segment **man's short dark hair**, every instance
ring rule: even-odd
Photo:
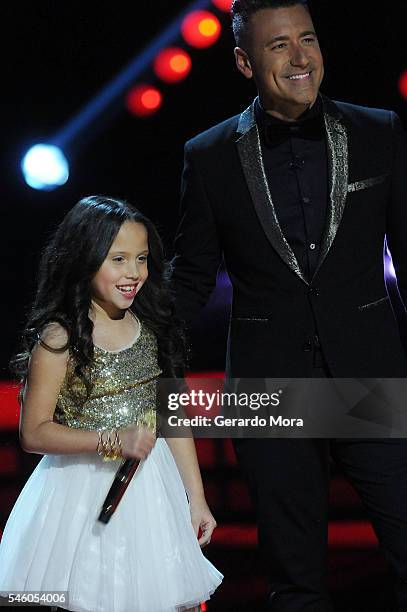
[[[231,9],[233,34],[237,45],[240,46],[246,38],[248,27],[248,23],[252,15],[263,9],[272,9],[289,7],[297,5],[301,5],[309,11],[309,8],[306,0],[234,0]]]

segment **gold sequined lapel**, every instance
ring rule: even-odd
[[[341,122],[339,112],[334,104],[328,99],[322,96],[327,143],[328,165],[329,197],[326,226],[323,236],[320,250],[318,263],[314,275],[316,275],[324,261],[331,247],[339,227],[342,217],[346,201],[348,189],[348,144],[347,131],[345,125]]]
[[[237,130],[240,136],[236,142],[238,152],[248,188],[258,217],[263,229],[270,243],[290,269],[297,274],[307,285],[308,282],[300,267],[293,251],[285,238],[278,221],[265,172],[259,134],[254,112],[254,103],[241,114]]]

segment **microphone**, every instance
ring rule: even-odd
[[[125,459],[121,464],[116,473],[115,477],[104,502],[98,520],[103,523],[107,524],[115,511],[128,486],[140,463],[140,459]]]

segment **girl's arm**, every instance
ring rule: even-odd
[[[54,413],[59,393],[67,370],[68,350],[57,353],[51,351],[38,344],[33,349],[30,359],[27,382],[24,392],[20,421],[20,439],[23,449],[28,452],[43,454],[75,454],[96,452],[98,441],[98,431],[72,428],[53,422]],[[152,448],[155,440],[154,435],[146,429],[130,427],[119,431],[122,443],[123,455],[130,457],[144,458]],[[58,349],[67,345],[68,340],[67,333],[63,327],[56,323],[52,323],[43,331],[42,340],[52,349]]]
[[[70,454],[96,451],[98,440],[98,433],[94,431],[72,429],[52,421],[60,389],[66,373],[69,350],[55,353],[38,344],[34,348],[30,357],[27,381],[24,391],[20,421],[20,441],[24,450],[35,453]],[[47,326],[42,335],[42,340],[52,349],[59,349],[67,345],[68,339],[66,330],[58,324],[54,323]]]
[[[165,438],[173,455],[189,498],[191,514],[191,520],[197,537],[199,528],[201,528],[202,534],[198,541],[201,546],[207,545],[210,541],[212,533],[216,527],[216,522],[208,507],[206,501],[193,438]]]

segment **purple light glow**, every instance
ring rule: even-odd
[[[390,253],[386,247],[385,251],[384,262],[385,277],[387,278],[391,278],[395,279],[396,275],[392,260]]]

